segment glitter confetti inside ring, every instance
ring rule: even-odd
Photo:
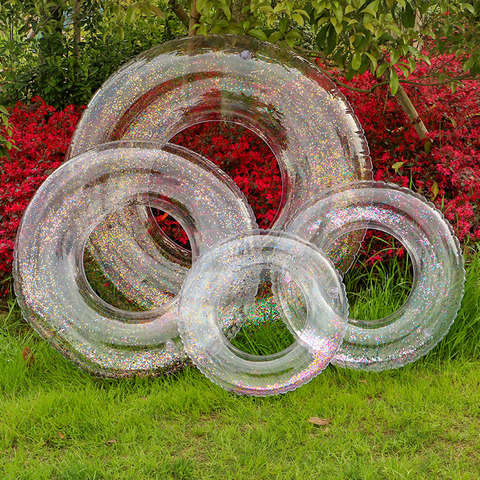
[[[316,198],[297,214],[287,226],[287,231],[315,244],[321,250],[326,251],[331,243],[346,233],[357,230],[375,229],[388,233],[404,245],[412,262],[414,276],[412,289],[404,305],[390,316],[372,321],[350,320],[342,346],[331,362],[336,365],[364,370],[381,370],[399,367],[414,361],[432,349],[447,333],[459,309],[464,289],[465,271],[461,249],[451,227],[440,211],[422,197],[407,189],[381,182],[355,182],[333,188]]]
[[[154,139],[164,144],[189,126],[207,121],[225,121],[242,125],[260,136],[273,151],[282,173],[283,193],[278,216],[272,228],[281,229],[289,218],[312,196],[339,182],[371,178],[371,164],[368,147],[362,129],[349,104],[336,86],[313,65],[290,50],[243,36],[224,35],[190,37],[165,43],[140,55],[121,68],[105,82],[92,99],[77,126],[69,151],[69,157],[81,154],[90,148],[110,141]],[[108,222],[120,226],[127,222],[123,230],[140,237],[133,245],[142,243],[145,236],[144,216],[138,209],[132,213],[119,213]],[[352,257],[352,241],[345,241],[333,247],[329,254],[339,269],[344,270]],[[139,271],[128,272],[129,266],[118,261],[115,266],[104,263],[105,273],[115,280]],[[105,236],[99,235],[91,241],[100,256],[107,257],[113,241],[112,233],[106,246]],[[185,261],[185,251],[173,245],[172,255],[180,261]],[[158,246],[151,244],[151,250],[143,248],[143,256],[154,256]],[[163,233],[154,222],[150,227],[158,230],[159,238]],[[123,291],[128,297],[132,290]]]
[[[151,228],[151,211],[140,204],[107,215],[96,227],[90,236],[86,249],[101,269],[124,296],[147,310],[155,309],[165,302],[164,296],[160,293],[164,288],[176,295],[180,293],[182,283],[188,270],[199,254],[199,247],[195,241],[191,243],[191,251],[187,261],[183,261],[175,253],[176,244],[166,236],[155,235]],[[244,211],[244,205],[247,201],[232,179],[207,159],[192,151],[173,144],[168,144],[161,149],[182,158],[182,168],[187,168],[188,163],[192,163],[193,172],[199,167],[208,172],[224,184],[223,188],[231,190],[231,195],[237,197],[238,208]],[[123,141],[110,143],[110,148],[115,144],[119,149],[123,146],[136,147],[148,146],[152,143]],[[197,222],[197,228],[205,228],[209,230],[208,215],[201,222]],[[217,211],[216,215],[228,215],[236,213],[227,207],[223,212]],[[205,203],[202,208],[215,209],[217,205]],[[217,232],[209,241],[224,237]],[[157,143],[153,142],[153,148],[161,148]],[[251,213],[251,225],[256,226]],[[142,228],[138,229],[139,221],[143,221]],[[211,230],[200,234],[213,234]],[[194,198],[186,202],[196,202]],[[235,219],[226,220],[235,223]]]
[[[161,262],[154,259],[150,267],[153,278],[139,277],[125,280],[128,288],[140,288],[142,283],[148,283],[162,306],[154,310],[133,312],[118,309],[100,299],[86,280],[83,263],[84,247],[92,231],[105,216],[127,205],[153,206],[174,215],[185,229],[194,249],[200,254],[210,246],[232,235],[250,230],[256,226],[253,214],[241,192],[225,180],[222,173],[214,174],[216,168],[212,163],[205,168],[182,157],[162,150],[155,144],[144,142],[120,142],[95,148],[67,162],[49,177],[37,192],[24,215],[17,236],[14,265],[15,291],[25,317],[41,335],[64,355],[86,370],[98,375],[113,377],[167,373],[178,369],[186,359],[179,337],[176,324],[179,283],[186,273],[180,269],[176,278],[171,270],[164,276]]]
[[[282,393],[293,390],[312,379],[325,368],[340,346],[347,325],[348,305],[342,280],[332,263],[314,246],[297,238],[279,231],[254,231],[228,240],[209,249],[195,263],[183,285],[179,308],[179,329],[186,352],[200,370],[210,379],[224,388],[240,394],[263,396]],[[282,288],[282,282],[295,283],[298,288],[283,290],[281,312],[289,309],[288,325],[296,341],[286,349],[273,355],[259,356],[248,354],[234,347],[223,334],[220,304],[226,305],[225,297],[238,298],[253,285],[258,285],[258,277],[264,274],[276,276],[276,288]],[[297,318],[293,319],[299,293],[305,300],[305,311],[297,312]],[[338,292],[334,297],[328,294],[332,291]]]

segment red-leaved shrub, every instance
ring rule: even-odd
[[[441,209],[452,224],[460,240],[480,240],[480,92],[478,80],[464,81],[454,93],[446,85],[420,86],[404,85],[429,131],[428,142],[419,139],[396,100],[388,91],[386,86],[377,88],[368,94],[342,89],[354,108],[364,129],[370,146],[375,178],[409,187],[423,195]],[[12,110],[10,121],[14,129],[13,138],[17,149],[11,151],[11,159],[3,158],[0,165],[0,278],[10,275],[15,234],[22,214],[35,191],[46,177],[62,163],[81,110],[73,105],[60,112],[48,106],[38,96],[28,105],[19,104]],[[263,141],[250,132],[240,127],[219,123],[207,123],[192,127],[178,135],[172,140],[205,155],[229,173],[248,198],[261,227],[268,227],[274,219],[281,196],[280,173],[274,157]],[[446,64],[452,72],[459,72],[460,66],[455,58],[443,57],[432,60],[432,65],[421,64],[409,80],[426,78],[425,83],[436,83],[429,76],[432,71]],[[349,82],[352,87],[369,89],[378,81],[367,73]],[[175,229],[175,223],[167,219],[166,229]],[[177,233],[179,243],[187,240]]]
[[[40,97],[34,97],[29,105],[19,104],[12,109],[9,121],[13,127],[12,139],[16,148],[11,150],[10,159],[0,157],[0,281],[11,273],[15,237],[22,215],[30,200],[44,180],[57,168],[63,163],[72,135],[80,115],[81,109],[74,106],[69,106],[59,112],[53,107],[46,105]]]
[[[377,88],[370,94],[360,93],[343,88],[344,93],[352,104],[363,127],[370,147],[374,168],[374,178],[408,187],[423,195],[441,209],[453,226],[460,241],[469,237],[474,240],[480,239],[480,83],[477,79],[462,82],[454,94],[447,85],[421,86],[404,85],[429,132],[428,140],[420,140],[397,101],[388,91],[387,86]],[[429,73],[440,66],[447,64],[452,74],[461,73],[460,63],[452,56],[433,59],[431,67],[422,63],[408,80],[429,83],[436,83]],[[377,81],[367,73],[351,82],[351,86],[367,89],[372,87]]]
[[[340,88],[352,105],[363,127],[370,147],[375,179],[398,184],[412,189],[434,203],[444,214],[453,226],[460,241],[480,240],[480,80],[464,80],[453,94],[448,85],[431,85],[439,83],[431,73],[446,68],[453,77],[462,73],[460,62],[452,55],[432,59],[432,65],[422,63],[408,80],[429,85],[421,86],[405,83],[404,87],[412,101],[429,132],[427,139],[421,141],[395,98],[389,92],[388,86],[378,87],[368,94],[354,91],[346,88]],[[355,88],[370,89],[379,81],[368,72],[350,82],[342,81]],[[385,248],[385,244],[379,242],[376,247],[383,250],[381,254],[372,254],[366,261],[370,264],[387,256],[403,254],[403,249]],[[372,232],[368,232],[363,245],[369,245]]]

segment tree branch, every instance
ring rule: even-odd
[[[377,88],[384,85],[388,84],[390,82],[386,81],[379,82],[369,89],[358,88],[344,83],[339,80],[327,70],[321,67],[317,63],[317,68],[336,84],[343,87],[355,92],[364,93],[371,93]]]
[[[428,133],[427,129],[421,118],[415,108],[408,95],[405,91],[401,84],[399,87],[395,95],[399,103],[407,115],[411,123],[420,139],[425,139]]]
[[[193,37],[196,33],[197,28],[194,26],[199,23],[200,17],[196,7],[196,0],[192,0],[192,4],[191,9],[189,21],[189,35]]]
[[[330,67],[335,67],[335,64],[331,63],[328,62],[327,58],[324,53],[325,52],[317,51],[313,50],[299,46],[294,46],[294,50],[298,51],[300,53],[304,56],[306,55],[312,57],[317,57],[322,59],[322,62]]]
[[[59,8],[60,7],[55,7],[51,12],[49,16],[40,24],[38,29],[35,31],[31,28],[27,35],[26,39],[29,40],[33,40],[31,39],[35,38],[38,33],[42,28],[54,15]],[[27,21],[31,20],[34,16],[30,16],[27,20]]]
[[[189,26],[190,17],[189,16],[185,11],[176,1],[177,0],[169,0],[169,5],[174,13],[184,26],[188,28]]]
[[[331,80],[338,85],[353,91],[361,93],[372,93],[376,88],[385,85],[390,83],[386,81],[379,82],[369,89],[365,89],[354,87],[350,85],[344,83],[339,80],[327,70],[321,67],[317,64],[317,68],[323,73]],[[407,84],[415,86],[440,86],[454,82],[458,81],[469,80],[475,79],[472,75],[468,74],[464,74],[456,77],[450,78],[440,82],[430,83],[424,83],[417,81],[406,80],[404,79],[399,79],[400,84]]]
[[[456,77],[450,78],[440,82],[432,83],[422,83],[422,82],[406,80],[400,79],[400,83],[411,84],[415,86],[440,86],[451,83],[456,81],[471,80],[475,78],[472,75],[468,74],[464,74]]]
[[[80,22],[81,10],[81,0],[74,0],[73,11],[73,20],[74,42],[74,52],[75,60],[78,62],[80,59],[81,54],[80,50],[81,32]]]

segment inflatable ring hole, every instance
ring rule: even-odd
[[[272,150],[263,138],[247,127],[233,122],[219,121],[208,121],[189,126],[170,139],[169,150],[174,145],[178,145],[209,159],[233,180],[246,197],[255,215],[259,228],[267,229],[272,227],[279,213],[285,194],[282,184],[282,173],[278,162]],[[191,255],[189,242],[185,232],[176,220],[162,211],[154,209],[147,209],[147,215],[151,224],[149,231],[157,245],[172,254],[172,260],[186,267],[191,266]]]
[[[271,228],[279,213],[285,194],[282,184],[282,173],[276,157],[266,141],[251,129],[237,123],[222,121],[209,121],[190,126],[174,136],[170,142],[187,148],[209,159],[231,177],[247,198],[254,212],[259,228],[267,229]]]
[[[412,290],[414,275],[411,258],[402,243],[393,236],[379,230],[369,229],[366,233],[355,261],[344,277],[349,305],[350,316],[349,323],[368,328],[383,325],[388,321],[388,317],[401,308],[407,300]]]
[[[99,312],[117,315],[127,322],[136,322],[143,317],[140,312],[154,312],[165,307],[173,301],[179,293],[180,284],[177,288],[174,283],[165,282],[157,283],[157,293],[154,305],[149,299],[140,296],[127,296],[115,285],[119,283],[108,275],[97,258],[92,255],[91,242],[105,236],[105,231],[110,231],[113,237],[117,227],[112,220],[127,214],[132,211],[132,207],[141,210],[161,214],[163,219],[169,218],[176,228],[175,233],[185,236],[187,245],[191,245],[191,237],[195,228],[193,219],[187,213],[176,207],[174,203],[170,204],[168,200],[151,195],[148,199],[141,200],[140,204],[128,205],[115,211],[105,221],[97,224],[89,236],[86,242],[78,262],[80,268],[78,283],[83,296],[92,307]],[[184,267],[190,268],[192,252],[178,245],[175,240],[165,235],[162,240],[161,249],[162,255]],[[128,245],[120,242],[114,250],[119,259],[126,258]],[[183,248],[187,261],[185,265],[177,256],[178,248]],[[187,231],[191,232],[190,236]],[[171,249],[167,248],[172,245]]]
[[[245,321],[240,328],[230,340],[231,345],[240,351],[256,356],[265,356],[279,353],[290,347],[296,340],[281,318],[281,312],[279,312],[273,297],[272,282],[267,274],[260,282],[254,303],[247,314]]]
[[[187,234],[182,226],[175,218],[164,211],[156,208],[147,208],[147,214],[152,224],[152,228],[148,230],[153,239],[160,248],[172,253],[172,259],[187,267],[191,266],[192,256],[190,242]],[[179,252],[181,255],[175,256],[174,252]]]
[[[102,301],[109,305],[121,310],[133,312],[140,311],[147,311],[146,307],[126,297],[115,285],[87,250],[84,250],[83,261],[83,268],[87,285],[83,287],[90,291],[90,298],[92,293]]]

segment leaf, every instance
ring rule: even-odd
[[[140,6],[140,10],[145,16],[149,16],[151,12],[150,10],[150,6],[146,4],[141,4]]]
[[[33,354],[29,348],[30,347],[25,347],[22,352],[22,356],[24,360],[27,367],[29,367],[33,365],[35,361]]]
[[[355,52],[355,53],[352,58],[352,67],[354,70],[358,70],[360,68],[362,59],[360,52]]]
[[[392,49],[390,53],[390,65],[394,65],[398,60],[400,56],[400,52],[398,50],[394,49]]]
[[[111,440],[107,440],[105,443],[108,445],[112,445],[118,442],[117,441],[116,439],[109,439]]]
[[[279,41],[280,40],[282,36],[280,33],[281,32],[274,32],[268,37],[268,41],[271,43],[275,43]]]
[[[369,22],[364,25],[364,26],[366,29],[372,33],[375,33],[375,29],[371,22]]]
[[[470,68],[470,73],[474,76],[480,74],[480,59],[477,59],[477,60],[474,65]]]
[[[206,35],[207,33],[207,26],[206,24],[200,25],[201,24],[196,24],[195,23],[194,28],[198,28],[196,32],[196,35]]]
[[[291,30],[287,33],[286,38],[289,39],[296,39],[301,38],[301,36],[299,32],[295,30]]]
[[[448,115],[446,115],[446,116],[451,122],[454,128],[457,128],[457,124],[456,120],[452,117]]]
[[[384,63],[378,67],[377,72],[376,74],[377,78],[381,77],[389,66],[388,64]]]
[[[154,5],[150,5],[149,7],[151,12],[160,18],[164,18],[165,14],[165,12],[161,9],[158,7]]]
[[[296,10],[295,11],[295,12],[300,14],[307,18],[309,18],[309,16],[308,12],[302,9],[298,9]]]
[[[331,424],[332,419],[315,417],[311,417],[308,421],[314,425],[323,426]]]
[[[424,147],[424,149],[425,153],[430,154],[431,152],[432,145],[431,141],[427,139],[425,142]]]
[[[276,14],[280,13],[281,11],[284,7],[280,2],[279,4],[277,4],[273,10],[273,13]]]
[[[377,60],[374,56],[367,52],[364,52],[370,60],[372,65],[372,73],[376,70],[377,66]]]
[[[206,4],[208,0],[197,0],[196,5],[197,11],[200,13],[202,13],[203,9],[204,9]]]
[[[226,17],[228,21],[230,21],[232,16],[231,13],[230,9],[229,7],[225,5],[226,6],[222,6],[222,10]]]
[[[65,440],[67,438],[59,431],[58,430],[58,434],[61,440]]]
[[[476,60],[475,57],[470,57],[463,65],[463,71],[465,72],[469,70],[474,65]]]
[[[294,21],[295,20],[299,26],[304,26],[304,20],[302,16],[298,13],[291,14]]]
[[[398,173],[398,170],[403,167],[403,166],[406,162],[407,161],[403,161],[401,162],[397,162],[392,165],[392,169],[396,172],[394,173]]]
[[[373,10],[372,9],[367,7],[368,8],[363,9],[361,13],[368,14],[375,18],[376,18],[377,13]]]
[[[125,21],[128,23],[133,23],[133,22],[135,18],[136,9],[136,5],[135,5],[128,7],[128,8],[125,15]]]
[[[118,26],[114,28],[114,32],[115,31],[117,36],[122,40],[124,40],[125,36],[125,31],[123,27],[119,26]]]
[[[267,39],[266,34],[261,30],[256,29],[252,29],[248,31],[248,34],[258,39],[266,41]]]
[[[409,65],[411,73],[412,72],[416,69],[417,64],[415,60],[411,57],[409,57],[408,60]]]
[[[437,182],[433,182],[431,189],[432,195],[432,200],[436,200],[434,199],[438,196],[439,190],[438,184]]]
[[[402,14],[402,23],[405,28],[413,28],[415,25],[415,15],[413,10],[411,6],[408,2],[406,2],[405,9],[403,13]]]
[[[338,5],[333,7],[334,14],[339,23],[341,23],[343,20],[343,10],[341,6]]]
[[[410,73],[407,67],[403,66],[400,65],[399,67],[403,74],[404,74],[406,80],[407,79],[408,79]]]
[[[327,37],[327,46],[326,53],[329,54],[333,52],[337,44],[337,34],[335,30],[332,26],[329,26],[329,29]]]
[[[0,146],[0,157],[4,156],[7,157],[8,160],[10,160],[10,153],[8,149],[6,147]]]
[[[393,95],[395,95],[397,93],[399,86],[399,79],[396,71],[392,69],[390,72],[390,79],[389,86],[390,84],[390,89]]]

